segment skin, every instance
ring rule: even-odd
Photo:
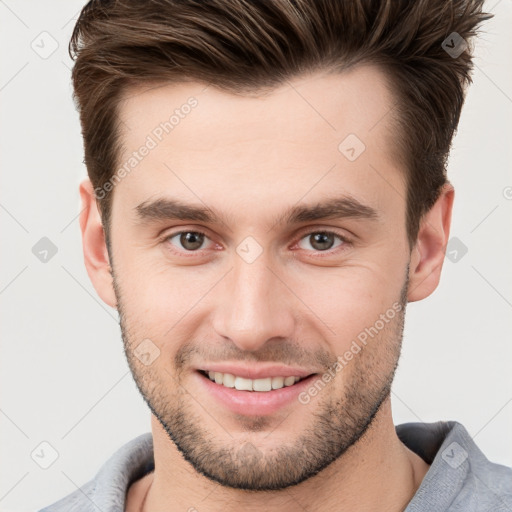
[[[433,208],[423,217],[416,242],[411,249],[406,236],[405,172],[393,151],[392,97],[381,70],[364,65],[341,74],[316,73],[296,79],[264,96],[239,97],[195,82],[129,90],[120,109],[124,162],[157,126],[192,95],[199,103],[115,188],[112,207],[111,252],[109,256],[91,183],[87,179],[79,186],[84,208],[80,217],[86,268],[102,301],[119,310],[126,356],[139,389],[150,408],[156,470],[132,485],[127,496],[127,512],[154,510],[246,511],[347,510],[402,511],[415,493],[430,466],[397,439],[388,395],[400,353],[405,303],[427,298],[438,285],[448,238],[454,192],[447,184]],[[320,373],[348,350],[354,339],[396,303],[404,306],[307,405],[297,401],[267,416],[235,415],[203,392],[194,369],[210,361],[273,362],[308,368]],[[378,218],[328,219],[293,226],[271,221],[295,204],[312,204],[346,193],[377,210]],[[139,224],[134,208],[145,200],[168,195],[224,214],[227,222],[212,224],[171,219]],[[337,148],[350,132],[365,143],[366,150],[352,163]],[[252,264],[239,257],[235,248],[248,236],[252,236],[264,250]],[[135,347],[148,337],[161,353],[148,367],[135,357]],[[202,231],[207,235],[199,250],[188,250],[175,235],[179,230]],[[327,229],[350,239],[329,238],[333,246],[322,251],[314,241],[314,234]]]

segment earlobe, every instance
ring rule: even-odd
[[[454,187],[448,183],[443,186],[439,198],[429,211],[422,218],[416,242],[411,254],[409,277],[408,302],[413,302],[427,298],[437,287],[439,282],[447,244],[449,236],[454,195]]]
[[[105,303],[111,307],[116,308],[116,300],[111,272],[110,262],[106,245],[104,231],[92,184],[88,178],[80,183],[79,191],[82,203],[80,217],[80,226],[82,234],[82,238],[84,261],[87,271],[92,283],[98,294]]]

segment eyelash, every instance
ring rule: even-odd
[[[319,255],[313,257],[322,257],[322,254],[331,255],[338,253],[340,251],[346,250],[347,246],[351,245],[351,241],[345,236],[335,231],[319,229],[320,230],[314,230],[301,234],[300,238],[294,243],[294,246],[304,239],[312,235],[317,234],[333,235],[343,242],[336,248],[323,251],[309,250],[305,251],[311,253],[316,253]],[[176,236],[186,233],[192,233],[202,235],[209,238],[206,232],[198,230],[183,230],[164,235],[162,242],[166,243]],[[194,251],[187,251],[185,248],[183,251],[171,249],[171,252],[177,253],[183,255],[184,253],[187,257],[191,257],[201,252],[201,249]],[[188,252],[191,255],[186,255]]]

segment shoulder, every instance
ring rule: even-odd
[[[75,491],[60,499],[56,502],[38,511],[41,512],[96,512],[96,508],[93,503],[93,499],[96,492],[96,484],[95,480],[91,480]]]
[[[441,421],[433,423],[411,423],[398,426],[397,432],[402,442],[424,459],[431,466],[406,512],[417,512],[427,510],[458,512],[478,512],[482,511],[505,512],[512,512],[512,468],[490,461],[481,450],[463,425],[455,421]]]
[[[127,493],[133,483],[139,480],[148,473],[154,470],[154,462],[152,434],[149,432],[141,435],[118,448],[103,465],[92,480],[81,486],[71,493],[52,504],[38,511],[41,512],[99,512],[118,512],[124,508]]]
[[[492,510],[495,512],[504,511],[508,512],[512,510],[512,468],[491,461],[483,454],[479,448],[475,448],[468,455],[468,469],[466,483],[463,490],[469,495],[474,503],[478,503],[480,508],[487,507],[483,510]]]

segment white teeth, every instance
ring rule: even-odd
[[[260,379],[255,379],[253,382],[253,390],[256,391],[262,392],[269,391],[272,389],[272,379],[270,378],[264,378]]]
[[[284,387],[284,377],[273,377],[272,380],[272,388],[275,389],[279,389],[283,387]]]
[[[223,374],[223,380],[222,384],[227,387],[232,388],[236,387],[235,386],[235,382],[236,380],[234,375],[226,373],[227,374]]]
[[[237,390],[241,390],[252,391],[253,389],[252,385],[252,381],[253,380],[240,377],[236,377],[235,380],[235,387]],[[217,372],[215,376],[219,375]]]
[[[229,388],[234,388],[243,391],[249,391],[266,392],[292,385],[302,379],[298,376],[282,377],[272,377],[257,379],[248,379],[240,377],[227,373],[208,371],[208,375],[211,380],[219,384]]]
[[[291,376],[284,379],[284,385],[287,386],[293,385],[295,382],[295,377]]]

